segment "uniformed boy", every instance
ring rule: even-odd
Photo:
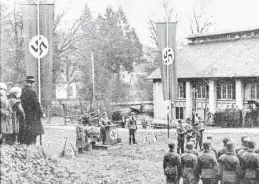
[[[181,120],[178,121],[177,132],[178,135],[177,140],[178,141],[177,148],[177,153],[180,154],[180,150],[182,155],[184,152],[185,135],[187,133],[182,124]]]
[[[177,184],[179,183],[180,175],[180,171],[181,159],[180,155],[175,152],[175,143],[171,142],[168,144],[169,148],[169,152],[166,153],[163,160],[163,165],[164,173],[166,177],[166,183],[169,184]]]
[[[219,171],[218,167],[218,163],[215,155],[212,153],[211,148],[211,142],[210,140],[206,140],[203,144],[204,151],[202,152],[198,158],[198,173],[200,174],[201,178],[203,184],[217,184],[218,182]]]
[[[182,154],[181,158],[182,176],[183,180],[183,184],[194,184],[198,182],[199,180],[199,175],[197,172],[198,163],[198,159],[196,154],[194,154],[192,149],[194,145],[192,142],[188,142],[186,145],[187,147],[187,151],[183,154]]]
[[[229,141],[226,145],[227,152],[224,154],[220,156],[219,161],[221,172],[221,183],[226,184],[237,184],[239,183],[240,173],[240,163],[235,153],[234,147],[234,143]]]

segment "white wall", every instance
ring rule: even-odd
[[[166,107],[165,102],[163,96],[162,87],[162,83],[160,82],[154,82],[153,85],[153,100],[154,104],[153,102],[154,108],[154,119],[166,119]]]
[[[75,99],[76,97],[77,91],[76,87],[76,83],[72,83],[70,84],[71,92],[69,96],[69,93],[67,91],[67,85],[69,84],[62,83],[60,84],[56,84],[56,99]]]

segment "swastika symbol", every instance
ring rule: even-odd
[[[44,36],[40,35],[38,39],[38,36],[34,36],[31,40],[29,44],[29,50],[32,55],[37,58],[43,58],[48,52],[49,44],[48,46],[48,41]],[[39,44],[39,48],[38,46]]]
[[[173,63],[174,59],[174,53],[172,49],[173,48],[165,48],[162,53],[162,58],[164,62],[165,65],[169,65]]]
[[[113,139],[117,139],[118,134],[116,129],[114,129],[110,131],[110,138]]]

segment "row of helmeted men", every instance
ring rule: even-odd
[[[243,136],[241,139],[242,146],[239,148],[235,148],[235,143],[228,138],[224,138],[223,141],[224,147],[218,151],[217,151],[213,145],[212,136],[208,136],[207,139],[203,143],[203,150],[199,152],[194,148],[195,142],[192,140],[186,144],[186,151],[181,155],[177,154],[175,150],[176,145],[172,142],[168,144],[170,150],[166,153],[164,157],[163,164],[164,173],[166,177],[166,182],[169,183],[178,184],[181,178],[182,178],[184,184],[194,184],[199,183],[200,179],[204,184],[216,184],[214,183],[233,184],[241,183],[250,184],[259,184],[259,148],[256,150],[255,142],[246,136]]]

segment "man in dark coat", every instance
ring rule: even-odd
[[[25,115],[26,129],[25,128],[26,137],[23,142],[22,140],[20,144],[36,144],[36,140],[37,136],[44,134],[44,132],[43,127],[41,122],[41,118],[43,114],[41,107],[38,101],[36,93],[32,89],[33,83],[34,85],[35,80],[33,76],[27,76],[26,79],[26,85],[23,87],[21,95],[21,100],[22,106],[24,110]]]

